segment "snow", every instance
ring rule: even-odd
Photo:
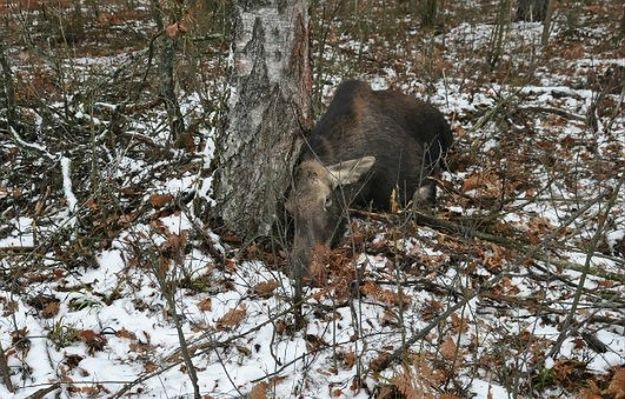
[[[71,169],[71,160],[66,157],[61,157],[61,162],[63,181],[63,189],[70,213],[73,213],[77,210],[78,202],[72,190]]]
[[[34,244],[34,237],[32,229],[33,219],[26,217],[19,217],[11,221],[13,228],[7,237],[0,239],[0,248],[23,247],[32,247]]]
[[[215,150],[215,114],[196,133],[206,141],[192,160],[197,167],[171,174],[171,159],[153,161],[136,157],[129,148],[141,143],[131,138],[127,148],[111,153],[101,173],[115,182],[113,193],[121,200],[95,204],[111,214],[136,200],[149,209],[138,220],[91,239],[61,232],[98,218],[81,207],[85,193],[76,160],[56,154],[50,147],[10,131],[16,149],[26,148],[51,160],[62,178],[58,189],[67,206],[54,212],[47,198],[42,217],[24,211],[4,213],[0,250],[28,250],[58,233],[62,243],[31,254],[42,257],[26,276],[18,273],[29,260],[0,251],[0,272],[10,278],[0,282],[0,341],[5,349],[17,392],[14,396],[0,383],[0,398],[25,398],[51,381],[66,381],[60,397],[72,397],[67,388],[101,384],[109,393],[100,390],[95,396],[106,397],[140,377],[148,377],[127,395],[142,398],[188,396],[193,391],[179,351],[180,343],[173,316],[154,272],[163,269],[168,281],[177,283],[174,298],[183,333],[192,351],[202,394],[218,398],[248,394],[257,381],[268,381],[276,375],[275,398],[370,398],[366,389],[350,389],[357,367],[339,359],[338,353],[355,353],[360,371],[367,370],[380,353],[396,351],[407,338],[430,326],[434,319],[456,304],[467,302],[451,317],[441,321],[413,346],[404,360],[409,367],[417,354],[454,376],[449,384],[462,383],[475,398],[523,397],[501,382],[502,366],[530,373],[536,360],[547,353],[559,335],[581,279],[580,271],[533,259],[530,251],[543,251],[545,258],[584,266],[589,242],[605,209],[605,201],[593,205],[560,235],[556,230],[589,201],[616,184],[616,175],[590,166],[592,161],[618,162],[625,146],[622,114],[609,132],[606,117],[600,117],[598,133],[590,133],[584,122],[543,113],[528,114],[507,124],[482,119],[506,97],[523,96],[523,106],[552,107],[585,117],[597,91],[566,83],[591,68],[625,64],[621,58],[564,60],[573,77],[540,65],[533,86],[474,81],[472,76],[455,73],[466,64],[457,49],[459,45],[487,46],[494,26],[462,24],[447,32],[445,57],[454,67],[429,85],[386,64],[364,77],[376,90],[399,86],[420,96],[424,93],[452,120],[457,137],[457,159],[477,153],[463,169],[444,172],[440,179],[462,195],[442,189],[438,216],[451,221],[472,217],[474,229],[492,228],[495,234],[526,246],[529,235],[539,243],[523,253],[457,233],[420,226],[395,238],[384,223],[359,220],[356,232],[366,232],[348,266],[356,265],[363,281],[374,282],[389,295],[401,291],[410,302],[399,307],[386,298],[364,295],[350,278],[347,297],[338,297],[338,287],[306,287],[303,311],[308,324],[302,329],[289,329],[293,322],[289,309],[293,288],[288,271],[264,257],[251,255],[202,224],[195,208],[162,212],[147,205],[152,195],[194,193],[212,206],[210,165]],[[625,363],[625,337],[617,322],[592,322],[593,315],[615,321],[622,320],[622,283],[603,277],[600,272],[623,273],[623,263],[616,251],[624,244],[624,187],[603,233],[604,245],[591,259],[583,293],[571,330],[556,358],[544,358],[544,368],[552,369],[565,360],[587,361],[586,370],[603,376]],[[512,179],[518,163],[530,171],[524,184],[509,189],[501,209],[477,202],[485,195],[482,187],[461,193],[464,181],[474,173],[490,173]],[[165,115],[157,112],[129,122],[125,134],[143,134],[159,145],[169,140]],[[513,52],[520,43],[533,47],[540,39],[542,24],[513,23],[505,50]],[[202,99],[197,93],[183,93],[180,105],[186,117],[202,111]],[[362,381],[370,390],[394,377],[401,367],[390,367],[378,375],[369,372]],[[109,123],[79,104],[69,111],[76,119],[101,127]],[[71,339],[71,330],[96,332],[107,340],[102,349],[93,349],[82,338]],[[452,370],[440,347],[447,336],[459,343],[459,357]],[[114,65],[117,57],[74,58],[73,63],[83,68]],[[371,52],[376,44],[372,37],[363,44],[346,36],[340,50]],[[326,101],[343,76],[328,71],[319,87]],[[217,325],[231,310],[245,308],[245,316],[233,327],[221,328]],[[35,299],[45,300],[48,296],[60,301],[58,312],[46,317]],[[579,337],[587,332],[607,346],[607,353],[596,353]],[[86,248],[95,260],[72,267],[64,256],[80,256]],[[276,281],[277,288],[265,298],[253,291],[259,283]],[[485,215],[496,215],[498,222],[518,235],[497,231]],[[22,329],[30,347],[25,351],[16,343],[15,332]],[[115,190],[142,186],[130,200]],[[558,386],[552,397],[575,397],[575,393]],[[208,244],[227,260],[222,264],[205,250]],[[97,100],[95,106],[112,112],[118,105]],[[65,333],[68,340],[58,347],[51,335]],[[211,243],[203,243],[194,230],[200,226]],[[494,281],[495,288],[476,296],[470,295]],[[184,154],[173,149],[166,157],[179,160]],[[0,176],[0,194],[12,187]],[[33,114],[34,125],[42,129],[42,116]],[[64,244],[77,244],[77,252],[64,251]],[[544,192],[530,193],[547,185],[552,177],[554,182]],[[76,355],[79,364],[70,367],[68,357]],[[418,61],[405,59],[408,71]],[[185,237],[180,248],[175,247],[177,237]],[[64,104],[52,103],[51,108],[61,110]],[[537,227],[530,223],[538,219],[546,221]],[[101,219],[114,225],[118,218]]]

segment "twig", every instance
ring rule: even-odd
[[[175,298],[176,286],[173,282],[167,281],[167,275],[165,270],[161,268],[158,257],[151,253],[151,261],[152,271],[160,287],[161,292],[165,299],[173,318],[178,337],[180,352],[187,369],[187,373],[194,391],[194,399],[201,399],[196,370],[191,357],[187,340],[182,329],[181,319],[176,308]]]
[[[2,380],[4,384],[9,392],[14,393],[15,391],[10,376],[11,375],[10,370],[8,366],[6,355],[3,348],[1,341],[0,344],[0,372],[2,376]]]
[[[592,238],[587,254],[584,266],[582,270],[577,289],[573,298],[573,302],[564,322],[560,333],[555,343],[547,355],[547,357],[553,357],[558,353],[563,342],[568,337],[573,320],[575,314],[581,298],[585,282],[590,270],[590,263],[604,228],[609,213],[615,205],[620,189],[625,181],[625,173],[623,173],[617,185],[614,189],[606,207],[603,217],[599,217],[599,221],[596,232]]]
[[[460,233],[467,236],[478,238],[493,242],[518,250],[522,256],[542,260],[541,257],[546,257],[541,250],[546,244],[558,235],[581,215],[608,195],[611,195],[612,205],[622,184],[622,177],[617,189],[604,192],[600,194],[564,221],[562,225],[544,237],[539,244],[531,247],[500,237],[478,231],[472,228],[436,218],[419,212],[414,212],[417,222],[438,229]],[[504,269],[479,287],[480,288],[467,293],[464,299],[435,318],[428,325],[411,336],[404,345],[398,348],[389,356],[376,364],[376,368],[367,370],[365,375],[370,371],[379,372],[402,359],[409,348],[418,341],[426,337],[432,329],[438,326],[440,322],[444,320],[457,310],[465,306],[468,302],[485,294],[503,278],[509,274]],[[385,220],[394,220],[398,216],[385,214],[377,214],[378,218]],[[354,210],[355,213],[370,216],[377,215],[370,212]],[[578,265],[588,272],[589,268]],[[621,276],[614,276],[621,280],[625,279]],[[606,222],[604,217],[601,226]]]
[[[538,112],[551,113],[569,119],[584,122],[588,121],[586,117],[581,115],[571,113],[561,109],[552,107],[534,106],[524,107],[518,108],[519,111],[534,112]]]
[[[554,265],[559,267],[566,268],[577,271],[587,270],[589,274],[595,275],[604,278],[625,283],[625,276],[615,273],[605,271],[568,261],[556,259],[541,250],[542,244],[531,246],[519,240],[514,241],[499,235],[492,234],[477,230],[472,226],[467,226],[431,216],[424,213],[414,211],[417,223],[439,230],[461,235],[467,237],[472,237],[491,242],[512,249],[516,250],[533,259]],[[557,228],[546,236],[542,241],[543,243],[557,236],[580,216],[612,192],[612,190],[608,190],[589,201],[568,218]],[[397,221],[399,217],[396,215],[384,213],[377,213],[354,209],[349,210],[355,214],[381,221],[392,222]]]
[[[298,304],[292,304],[291,306],[261,323],[240,334],[228,338],[222,341],[212,341],[196,345],[189,345],[189,353],[194,354],[190,357],[193,358],[213,351],[217,348],[226,346],[238,339],[245,337],[258,331],[268,324],[272,322],[279,317],[292,313]],[[131,388],[167,371],[181,364],[184,361],[178,356],[173,356],[179,354],[180,348],[168,357],[174,362],[160,369],[142,376],[133,381],[127,383],[118,391],[108,399],[119,399],[126,396],[127,393]],[[206,338],[209,333],[205,333],[196,342],[201,339]]]
[[[56,382],[48,387],[40,389],[35,392],[26,398],[29,399],[44,399],[47,395],[48,394],[60,388],[61,384],[62,383]]]

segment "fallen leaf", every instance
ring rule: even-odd
[[[615,372],[612,378],[608,387],[605,391],[605,393],[612,395],[613,399],[625,399],[625,367],[622,367]]]
[[[377,372],[382,371],[385,365],[389,360],[391,356],[392,355],[388,352],[380,352],[376,358],[372,359],[373,360],[369,363],[369,367],[372,371]]]
[[[51,318],[57,315],[59,311],[60,305],[60,303],[56,301],[49,301],[44,307],[41,312],[42,317],[45,318]]]
[[[152,373],[158,369],[158,367],[155,362],[148,360],[144,365],[144,370],[148,373]]]
[[[136,340],[137,339],[136,334],[124,328],[120,328],[122,329],[116,331],[115,335],[120,338],[124,338],[132,340]]]
[[[253,386],[251,390],[249,395],[250,399],[265,399],[267,398],[267,394],[268,384],[265,382],[259,382],[259,383]]]
[[[237,308],[234,308],[227,312],[217,321],[216,325],[217,329],[222,330],[229,330],[235,327],[237,327],[246,316],[246,309],[244,305],[242,305]]]
[[[278,282],[275,280],[270,280],[272,281],[268,281],[262,282],[256,285],[253,289],[256,294],[262,298],[270,298],[273,294],[274,290],[279,286]]]
[[[172,194],[152,194],[150,197],[150,204],[151,204],[153,208],[157,209],[163,207],[173,201],[174,197]]]
[[[443,356],[445,359],[450,360],[450,361],[455,359],[456,358],[458,353],[458,349],[452,337],[447,337],[447,338],[443,343],[440,348],[440,352]]]
[[[360,290],[362,294],[368,297],[375,299],[388,305],[401,306],[408,305],[411,303],[411,299],[404,293],[400,294],[386,289],[381,288],[379,285],[371,281],[367,281],[362,285]]]
[[[197,304],[198,309],[204,312],[208,312],[212,311],[212,302],[211,298],[206,298],[202,300]]]
[[[88,346],[90,354],[92,354],[96,351],[101,351],[107,343],[106,339],[103,335],[99,334],[92,330],[82,330],[79,335],[80,340],[84,342]]]

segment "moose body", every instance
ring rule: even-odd
[[[295,175],[294,185],[285,205],[294,220],[294,242],[290,260],[298,270],[305,269],[310,261],[311,253],[314,247],[319,244],[328,246],[341,235],[344,218],[348,206],[370,206],[377,210],[390,210],[392,198],[404,207],[413,199],[415,204],[434,203],[436,185],[426,178],[438,171],[441,162],[452,142],[451,130],[443,115],[431,105],[404,94],[392,90],[374,91],[366,83],[359,81],[346,81],[340,84],[328,109],[313,130],[303,150]]]

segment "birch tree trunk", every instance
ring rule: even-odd
[[[277,205],[282,199],[290,182],[292,170],[303,141],[303,130],[311,126],[311,107],[312,77],[310,59],[307,0],[237,0],[235,3],[232,52],[231,92],[228,103],[228,120],[226,126],[216,139],[214,192],[218,214],[223,220],[226,227],[244,237],[250,237],[268,234],[275,220]]]

